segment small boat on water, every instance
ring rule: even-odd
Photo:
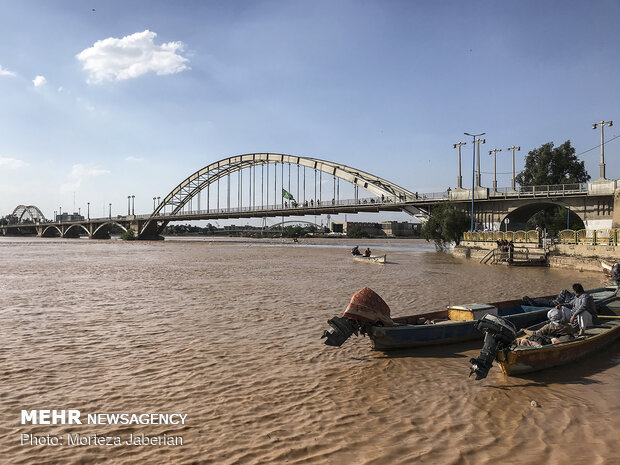
[[[323,333],[325,344],[332,346],[340,346],[353,334],[368,335],[373,349],[385,351],[396,349],[406,349],[435,344],[445,344],[480,339],[484,336],[475,326],[476,322],[488,313],[505,318],[520,329],[546,320],[548,312],[553,305],[555,296],[549,296],[533,299],[520,299],[480,304],[452,305],[443,310],[394,318],[390,318],[390,309],[382,299],[370,289],[366,287],[353,296],[349,305],[341,317],[335,317],[327,320],[331,328]],[[592,295],[597,306],[615,297],[618,290],[617,286],[612,286],[585,291]]]
[[[485,321],[481,321],[482,331],[486,331],[485,345],[478,358],[469,360],[472,364],[470,375],[476,373],[476,379],[484,379],[491,367],[494,355],[498,364],[505,375],[515,376],[566,364],[587,356],[620,338],[620,298],[614,298],[598,308],[599,315],[596,324],[587,328],[583,336],[562,336],[558,338],[551,338],[551,343],[545,345],[534,341],[531,346],[527,344],[528,334],[520,338],[515,338],[510,334],[514,329],[500,321],[485,317]],[[527,333],[543,326],[546,322],[527,328]]]
[[[603,273],[607,276],[611,276],[612,270],[615,263],[609,261],[603,260],[600,261]]]
[[[364,262],[368,262],[382,264],[386,264],[386,254],[382,255],[370,255],[372,256],[355,255],[353,256],[354,260]]]

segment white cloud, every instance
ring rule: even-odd
[[[24,167],[28,166],[28,163],[18,159],[5,157],[6,158],[0,157],[0,167],[4,169],[15,170]]]
[[[74,191],[79,188],[86,179],[103,175],[109,174],[110,171],[99,167],[87,164],[76,164],[73,165],[67,181],[60,186],[61,191],[66,192]]]
[[[0,65],[0,76],[15,76],[15,73],[9,70],[2,67],[2,65]]]
[[[37,75],[32,81],[35,87],[40,87],[46,84],[47,81],[45,77],[40,75]]]
[[[143,157],[139,157],[129,156],[125,158],[125,161],[130,162],[143,162],[144,160],[144,158]]]
[[[109,38],[97,41],[93,46],[82,51],[76,55],[77,59],[82,62],[83,68],[88,74],[88,82],[95,83],[106,81],[118,81],[138,77],[149,72],[154,72],[159,75],[164,75],[177,73],[190,68],[186,64],[188,59],[176,53],[183,51],[183,42],[170,42],[159,45],[154,44],[154,39],[158,34],[147,30],[120,38]]]

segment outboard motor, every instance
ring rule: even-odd
[[[478,357],[470,359],[471,366],[470,369],[470,376],[475,373],[478,380],[486,378],[498,351],[507,347],[513,342],[516,337],[516,330],[513,324],[509,321],[495,315],[487,314],[475,323],[476,329],[485,333],[484,344]]]
[[[324,331],[322,338],[326,338],[325,343],[326,345],[339,347],[353,334],[358,335],[359,327],[360,323],[356,320],[344,317],[334,317],[328,320],[328,324],[332,327],[329,329]]]
[[[325,344],[331,346],[340,346],[353,334],[358,335],[359,332],[363,335],[367,334],[370,326],[374,325],[389,326],[395,325],[390,316],[390,309],[380,296],[366,286],[352,297],[350,302],[342,316],[329,319],[328,324],[332,327],[324,331],[322,337],[326,339]]]

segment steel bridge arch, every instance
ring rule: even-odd
[[[318,229],[322,228],[321,227],[321,226],[315,223],[309,221],[299,220],[285,220],[287,221],[282,221],[275,224],[269,226],[264,229],[269,230],[276,229],[280,227],[281,227],[290,223],[294,224],[303,223],[307,225],[316,227]]]
[[[315,158],[273,153],[251,153],[225,158],[204,167],[189,176],[175,187],[158,205],[140,230],[140,234],[152,228],[157,216],[166,209],[171,210],[170,215],[176,214],[194,197],[200,193],[205,187],[230,174],[248,167],[281,163],[287,163],[307,167],[337,177],[366,190],[372,194],[379,196],[406,198],[414,196],[415,194],[393,183],[364,171],[341,164]]]
[[[23,223],[26,215],[34,222],[39,221],[46,221],[45,217],[42,213],[39,208],[33,205],[18,205],[11,215],[18,218],[17,223]]]

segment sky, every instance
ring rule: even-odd
[[[620,27],[620,3],[615,0],[571,1],[484,1],[310,0],[230,1],[0,0],[0,215],[9,215],[18,204],[37,205],[49,219],[56,210],[84,212],[89,201],[92,216],[107,215],[110,202],[113,215],[127,213],[127,195],[135,195],[135,213],[151,213],[155,196],[164,197],[188,175],[209,164],[236,154],[263,152],[285,153],[334,161],[375,174],[414,192],[437,192],[456,187],[458,151],[452,145],[463,140],[463,187],[471,187],[472,143],[464,132],[485,133],[486,144],[481,146],[482,185],[492,186],[494,161],[488,150],[497,149],[498,186],[510,187],[512,160],[507,147],[517,145],[516,170],[522,170],[527,152],[548,142],[559,145],[569,139],[593,179],[599,178],[600,130],[592,130],[592,123],[620,119]],[[607,178],[620,178],[618,124],[605,129]]]

